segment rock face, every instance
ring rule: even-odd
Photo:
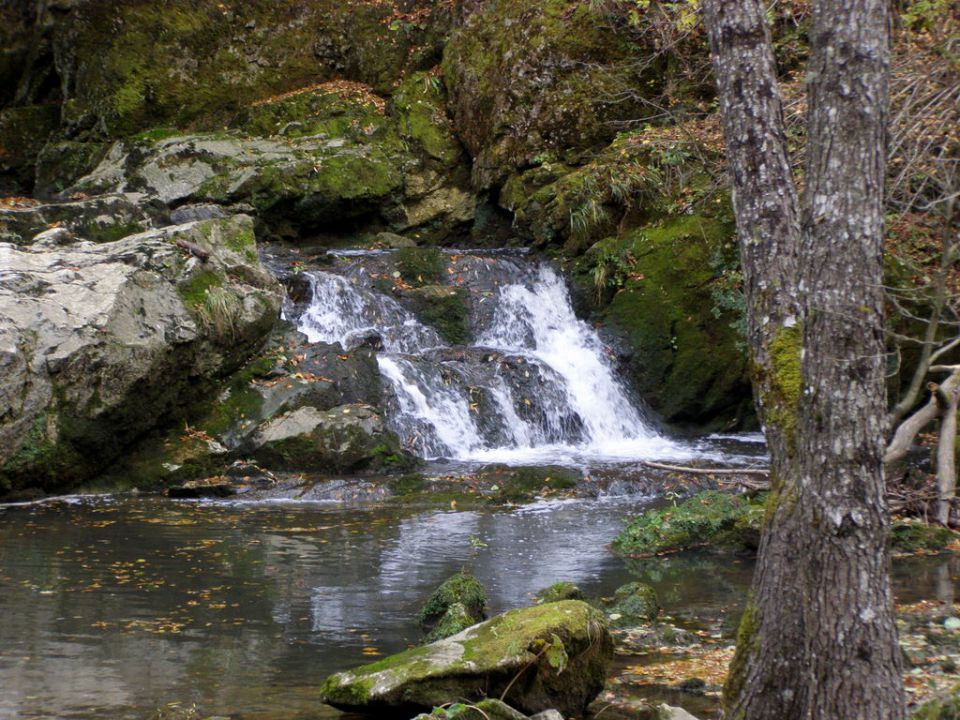
[[[565,601],[511,611],[448,638],[328,678],[321,689],[326,702],[340,709],[376,714],[427,709],[455,700],[476,701],[486,696],[498,697],[509,687],[504,701],[527,714],[555,708],[565,715],[581,716],[588,703],[601,691],[614,648],[602,614],[581,601]]]
[[[0,392],[0,491],[18,490],[28,485],[48,490],[63,489],[92,476],[117,456],[125,446],[188,401],[209,381],[239,366],[273,327],[279,308],[279,285],[257,260],[252,220],[244,215],[165,228],[102,244],[81,242],[53,248],[0,245],[0,366],[5,381]],[[190,248],[209,257],[202,261]]]
[[[640,51],[624,33],[617,32],[596,3],[578,3],[575,7],[562,0],[515,0],[511,2],[490,2],[469,16],[452,36],[444,52],[443,70],[446,83],[451,92],[451,110],[455,122],[474,161],[474,181],[479,190],[500,186],[511,174],[534,163],[536,157],[544,153],[573,154],[604,145],[612,139],[614,121],[642,118],[645,110],[625,93],[663,81],[661,75],[637,76],[636,63]],[[620,94],[622,102],[611,103],[606,99]]]
[[[443,92],[422,74],[411,77],[400,87],[390,108],[366,87],[353,83],[331,83],[260,103],[241,112],[228,132],[183,134],[159,131],[114,144],[96,168],[69,187],[66,194],[140,192],[173,209],[186,204],[217,207],[248,207],[273,228],[273,235],[292,236],[301,231],[328,230],[354,223],[379,223],[401,232],[414,227],[442,232],[473,219],[475,202],[462,167],[464,157],[444,110]]]

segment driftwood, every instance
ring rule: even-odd
[[[206,262],[210,257],[210,252],[191,242],[181,239],[176,239],[175,244],[182,249],[186,250],[203,262]]]

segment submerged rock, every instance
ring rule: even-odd
[[[607,611],[611,624],[617,627],[630,627],[644,624],[654,621],[659,614],[661,608],[656,592],[653,587],[637,582],[632,582],[620,587],[616,591],[612,602]]]
[[[581,601],[566,601],[510,611],[444,640],[410,650],[355,669],[330,676],[320,688],[326,703],[344,710],[379,715],[429,709],[456,700],[473,701],[503,695],[509,705],[527,714],[555,709],[566,715],[580,715],[603,687],[614,647],[602,614]]]
[[[579,587],[573,583],[568,581],[559,581],[536,593],[534,597],[536,604],[541,604],[566,600],[583,600],[584,596]]]
[[[0,493],[30,486],[49,491],[67,488],[95,474],[122,452],[133,439],[156,426],[216,378],[238,367],[270,332],[279,310],[280,286],[258,262],[250,217],[237,216],[157,230],[98,245],[87,242],[41,249],[0,244],[0,365],[5,381],[0,389]],[[206,256],[203,261],[190,248]]]
[[[434,592],[420,611],[418,618],[422,628],[429,631],[427,641],[439,640],[455,634],[485,619],[486,592],[483,586],[477,579],[462,571],[445,580]]]

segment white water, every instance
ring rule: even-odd
[[[543,264],[530,273],[529,266],[510,262],[503,265],[511,273],[491,298],[495,308],[486,314],[485,327],[474,328],[477,341],[473,347],[453,350],[392,298],[332,273],[312,272],[313,301],[298,323],[311,341],[340,342],[347,350],[375,332],[382,339],[384,350],[377,355],[381,374],[392,395],[388,415],[390,425],[410,448],[423,457],[518,464],[569,463],[655,459],[682,460],[705,455],[657,433],[633,403],[616,377],[604,347],[594,329],[575,316],[564,281],[553,269]]]

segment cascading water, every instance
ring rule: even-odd
[[[362,264],[352,277],[323,271],[309,273],[313,299],[297,324],[312,342],[340,342],[347,351],[376,333],[383,345],[377,361],[388,392],[388,422],[410,449],[423,457],[492,462],[530,463],[651,458],[685,459],[695,455],[692,449],[662,437],[647,423],[616,378],[595,330],[575,316],[564,280],[551,267],[507,259],[474,258],[474,276],[484,287],[472,288],[475,308],[471,320],[476,340],[473,345],[451,347],[393,298],[365,284]]]

